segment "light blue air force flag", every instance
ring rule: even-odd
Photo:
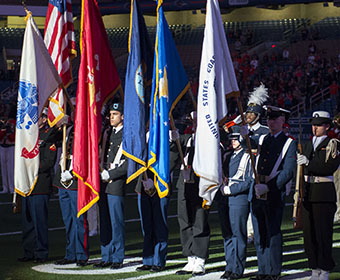
[[[26,30],[25,29],[21,63],[17,110],[15,148],[15,168],[14,172],[15,182],[15,192],[23,196],[27,196],[32,192],[38,176],[39,164],[39,135],[38,120],[44,107],[46,106],[49,96],[57,90],[62,82],[54,65],[38,29],[30,13],[27,17]]]
[[[129,53],[126,76],[125,83],[124,106],[123,150],[124,155],[128,158],[128,166],[127,183],[134,179],[147,169],[147,156],[146,133],[146,127],[148,107],[150,99],[150,90],[146,91],[147,84],[151,83],[152,73],[152,64],[153,52],[143,16],[136,1],[132,0],[130,29],[129,40]]]
[[[169,117],[173,108],[186,91],[188,90],[190,85],[167,23],[162,8],[162,1],[158,1],[157,12],[157,25],[155,45],[155,52],[152,91],[151,97],[150,118],[150,128],[148,160],[148,167],[155,175],[155,184],[160,198],[164,197],[168,194],[170,177],[169,170]]]

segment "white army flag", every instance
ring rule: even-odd
[[[207,0],[206,19],[202,52],[200,70],[198,99],[197,112],[197,127],[195,141],[195,153],[193,163],[193,168],[196,174],[200,177],[199,190],[199,194],[204,200],[203,207],[208,207],[212,204],[215,194],[222,182],[222,164],[221,157],[219,127],[218,123],[227,113],[226,94],[239,91],[231,58],[225,35],[224,29],[220,13],[219,5],[217,0]]]
[[[15,151],[15,168],[14,172],[15,182],[15,191],[22,196],[27,196],[32,192],[38,176],[39,164],[39,135],[38,120],[40,115],[48,100],[49,96],[59,88],[61,80],[53,63],[39,31],[30,13],[26,18],[27,22],[24,37],[21,62],[18,98],[16,126]]]

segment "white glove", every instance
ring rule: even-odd
[[[268,186],[265,184],[255,184],[254,189],[255,187],[255,192],[257,197],[259,197],[268,192],[269,190]]]
[[[101,179],[104,181],[108,181],[110,177],[109,174],[109,172],[108,171],[104,169],[101,173]]]
[[[150,179],[144,180],[142,180],[142,183],[145,191],[149,191],[150,189],[154,188],[154,184],[153,180],[149,178]]]
[[[233,118],[233,122],[238,125],[242,123],[242,119],[241,115],[238,115],[234,120]]]
[[[242,137],[243,137],[249,134],[249,132],[248,125],[242,125],[244,126],[240,126],[240,133]]]
[[[67,170],[61,173],[61,182],[65,183],[66,182],[72,179],[73,177],[71,173],[69,173],[71,172]]]
[[[230,187],[231,186],[222,184],[221,189],[223,195],[231,195],[231,192]]]
[[[190,181],[191,175],[191,168],[186,167],[186,168],[182,170],[183,178],[184,178],[184,182]]]
[[[170,141],[177,141],[175,140],[179,139],[179,133],[177,129],[175,130],[169,130],[169,137]]]
[[[300,165],[306,165],[306,167],[309,163],[309,160],[308,159],[305,155],[299,154],[297,154],[297,164]]]

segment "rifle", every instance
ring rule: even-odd
[[[303,190],[302,190],[304,182],[304,174],[303,165],[298,165],[297,168],[296,182],[294,198],[293,219],[293,228],[296,229],[302,229],[302,204]],[[302,155],[301,134],[301,116],[299,112],[299,126],[298,147],[298,153]]]

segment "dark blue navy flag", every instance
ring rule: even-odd
[[[138,5],[137,0],[131,0],[131,17],[129,39],[129,53],[125,84],[124,107],[123,149],[123,153],[128,159],[128,166],[127,183],[134,179],[147,169],[147,156],[146,133],[146,124],[148,117],[147,111],[150,98],[150,92],[145,90],[146,86],[151,83],[153,51],[150,42],[144,19]]]
[[[169,161],[169,117],[173,108],[190,86],[188,79],[178,53],[170,31],[162,8],[162,0],[159,0],[157,8],[157,25],[155,45],[155,51],[150,113],[150,129],[148,159],[148,167],[155,175],[155,185],[157,189],[159,197],[165,197],[168,193],[168,186],[170,178]]]

